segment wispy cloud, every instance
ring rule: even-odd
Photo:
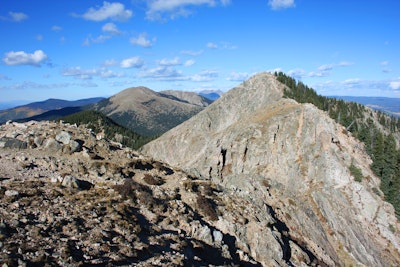
[[[330,75],[334,68],[341,67],[347,67],[353,65],[354,63],[346,61],[341,61],[343,62],[329,64],[325,64],[318,67],[316,71],[313,71],[309,73],[308,74],[309,77],[325,77]]]
[[[64,83],[49,83],[49,84],[33,82],[31,81],[23,81],[25,82],[21,82],[10,85],[4,86],[0,86],[0,91],[3,90],[19,90],[40,89],[55,89],[73,87],[79,86],[82,87],[97,87],[98,85],[94,83],[89,81],[85,81],[76,83],[62,82]]]
[[[41,63],[48,59],[48,56],[41,50],[37,50],[30,54],[23,51],[11,51],[6,53],[4,59],[3,57],[3,62],[7,65],[11,66],[24,65],[29,65],[38,67],[42,64]]]
[[[172,59],[163,59],[158,61],[158,65],[163,66],[173,66],[182,65],[182,63],[180,61],[179,57],[176,57]]]
[[[105,79],[108,78],[122,77],[125,75],[122,73],[117,73],[113,71],[106,68],[104,68],[82,69],[82,68],[78,66],[76,67],[66,68],[61,71],[62,76],[68,76],[73,77],[77,79],[86,80],[91,79],[94,77],[100,77]]]
[[[295,3],[294,0],[269,0],[268,4],[271,8],[271,9],[275,10],[279,10],[289,8],[295,7]]]
[[[141,71],[140,71],[138,76],[144,78],[149,78],[157,80],[169,81],[184,80],[186,79],[183,75],[181,71],[176,70],[174,67],[170,66],[160,66],[153,68],[149,69],[145,69]]]
[[[28,19],[29,17],[25,13],[19,12],[10,12],[9,11],[8,16],[0,16],[0,20],[10,21],[15,22],[21,22]]]
[[[131,10],[125,8],[124,4],[118,2],[114,2],[112,3],[104,1],[102,6],[98,6],[89,8],[83,15],[75,15],[83,18],[87,20],[96,21],[103,21],[109,19],[114,20],[125,21],[132,17],[133,13]]]
[[[122,33],[114,23],[110,22],[111,23],[106,23],[104,26],[103,24],[102,31],[113,35],[121,35]]]
[[[142,33],[137,36],[138,37],[133,37],[130,39],[130,43],[134,45],[142,46],[143,47],[148,48],[152,46],[156,39],[154,37],[152,41],[146,38],[147,34],[146,33]]]
[[[204,51],[203,50],[195,51],[188,50],[185,50],[181,51],[181,54],[192,56],[198,56],[202,55]]]
[[[127,58],[121,61],[120,66],[122,68],[140,68],[144,65],[144,61],[139,57],[129,57],[131,58]]]
[[[213,70],[204,70],[197,74],[193,75],[189,77],[190,80],[196,82],[204,82],[213,81],[217,79],[219,75],[217,71]]]
[[[59,25],[55,25],[51,27],[51,30],[55,32],[58,32],[62,30],[62,27],[58,26]]]
[[[218,45],[212,42],[208,42],[206,46],[207,48],[212,49],[217,49],[218,47]]]
[[[207,48],[212,49],[217,49],[230,50],[237,49],[237,46],[232,44],[228,42],[223,41],[221,42],[217,43],[219,44],[212,42],[208,42],[206,45]]]
[[[400,78],[397,78],[399,79],[390,82],[389,85],[390,88],[397,91],[398,90],[400,90]]]
[[[193,13],[193,7],[205,5],[212,7],[219,5],[224,6],[229,5],[231,1],[229,0],[177,0],[170,1],[160,0],[147,0],[147,10],[146,15],[147,19],[156,20],[175,19],[179,17],[184,17],[189,15]]]
[[[248,79],[252,74],[250,74],[246,72],[231,72],[227,79],[227,80],[232,81],[236,81],[241,82]]]
[[[195,60],[191,59],[190,59],[186,61],[185,60],[184,66],[187,67],[194,65],[196,63]]]
[[[84,46],[89,46],[93,43],[102,43],[106,41],[107,40],[111,39],[111,36],[107,35],[100,35],[96,37],[92,37],[90,34],[89,36],[85,38],[84,42],[81,44]]]
[[[114,59],[111,59],[104,61],[102,65],[106,67],[116,66],[120,63],[116,60]]]

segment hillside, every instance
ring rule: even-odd
[[[129,129],[118,124],[103,114],[99,112],[91,110],[78,112],[58,119],[70,124],[83,125],[89,129],[91,129],[95,132],[103,134],[105,138],[118,142],[133,149],[138,149],[146,143],[155,138],[153,137],[145,137],[138,134]]]
[[[182,99],[171,93],[159,93],[144,87],[135,87],[126,89],[115,95],[92,106],[92,108],[105,114],[119,124],[131,129],[140,134],[146,136],[152,136],[161,134],[181,123],[202,110],[210,102],[197,96],[195,102]]]
[[[49,99],[44,101],[36,102],[20,106],[13,108],[0,111],[0,124],[1,124],[9,120],[13,120],[13,121],[26,118],[35,116],[43,113],[48,111],[57,110],[68,107],[79,107],[95,103],[103,99],[99,97],[97,98],[91,98],[72,101],[56,99]]]
[[[224,231],[237,238],[239,247],[248,253],[265,266],[297,266],[302,264],[328,266],[395,266],[400,264],[400,252],[399,225],[392,205],[385,202],[383,193],[380,189],[381,180],[373,170],[372,160],[365,145],[345,129],[361,125],[362,120],[357,124],[337,106],[329,106],[329,112],[322,111],[312,104],[303,104],[291,99],[290,95],[304,96],[305,90],[291,90],[294,80],[287,80],[286,84],[279,77],[266,73],[260,73],[232,89],[200,113],[143,147],[142,152],[151,157],[187,171],[192,175],[214,183],[226,193],[245,199],[250,210],[258,212],[256,218],[241,220],[242,214],[236,217],[221,215],[217,224],[225,226]],[[329,113],[345,126],[330,118]],[[385,120],[388,125],[393,125],[393,121]],[[380,123],[372,120],[373,125]],[[370,119],[375,118],[373,112]]]

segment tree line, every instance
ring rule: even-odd
[[[397,147],[396,139],[393,134],[398,132],[400,128],[400,119],[388,115],[380,111],[372,111],[368,109],[363,105],[353,102],[348,102],[338,99],[325,97],[317,94],[315,90],[309,87],[287,75],[282,72],[275,72],[274,74],[280,82],[288,86],[284,91],[284,97],[293,99],[300,103],[310,103],[314,105],[318,108],[327,112],[331,118],[342,125],[362,142],[364,142],[367,152],[373,160],[371,168],[375,174],[381,178],[381,189],[384,194],[384,199],[395,207],[396,217],[400,218],[400,151]]]
[[[84,124],[87,128],[91,128],[95,132],[100,132],[104,131],[105,137],[108,139],[116,141],[120,143],[125,146],[132,148],[136,150],[145,144],[156,138],[154,137],[143,136],[133,131],[114,122],[114,121],[98,111],[90,110],[80,112],[76,113],[61,118],[59,119],[72,124],[76,123],[78,126]]]

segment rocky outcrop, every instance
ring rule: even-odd
[[[225,224],[219,225],[219,216],[224,213],[234,217],[238,213],[244,213],[244,207],[238,206],[234,212],[225,208],[235,203],[242,205],[239,197],[224,194],[217,186],[209,181],[199,179],[167,165],[147,158],[84,127],[62,123],[32,121],[27,123],[10,123],[0,126],[0,139],[17,140],[27,143],[27,147],[0,146],[0,266],[76,266],[80,265],[119,266],[214,266],[230,265],[261,266],[254,258],[238,246],[237,239],[225,230]],[[71,149],[75,140],[81,149]]]
[[[238,198],[223,208],[232,212],[222,214],[213,224],[223,233],[229,233],[236,241],[240,249],[265,266],[297,266],[304,265],[339,266],[395,266],[400,264],[400,249],[399,226],[392,206],[382,200],[382,193],[379,189],[380,181],[369,168],[371,161],[363,149],[363,145],[342,127],[329,118],[326,114],[310,104],[299,104],[292,100],[282,98],[284,86],[268,73],[260,73],[230,91],[203,111],[144,147],[142,151],[151,157],[187,171],[192,175],[214,183],[225,193]],[[359,169],[363,177],[361,182],[356,182],[350,170],[351,164]]]

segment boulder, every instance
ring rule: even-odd
[[[4,137],[0,138],[0,148],[20,149],[26,149],[28,145],[27,146],[27,142],[19,140],[20,139],[11,138],[7,137]]]
[[[55,140],[56,140],[61,143],[63,143],[65,145],[69,144],[69,143],[71,139],[71,134],[65,131],[61,131],[58,135],[57,133]]]

